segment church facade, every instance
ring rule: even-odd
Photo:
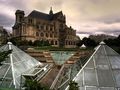
[[[76,33],[76,29],[75,31],[72,27],[68,27],[66,24],[66,19],[65,15],[63,15],[62,11],[55,13],[53,13],[52,8],[49,12],[49,14],[44,13],[34,10],[27,16],[25,16],[24,11],[20,10],[17,10],[15,14],[16,16],[15,25],[14,23],[13,30],[13,37],[15,38],[19,38],[21,40],[25,40],[30,41],[30,40],[34,42],[36,40],[47,40],[52,46],[59,47],[73,48],[76,47],[77,38]]]

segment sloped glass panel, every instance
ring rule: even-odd
[[[86,89],[87,90],[98,90],[97,87],[91,87],[87,86]]]
[[[83,85],[83,71],[79,74],[80,75],[76,77],[76,79],[77,77],[76,82],[78,82],[78,85],[82,87]],[[80,88],[80,90],[81,90],[81,89]]]
[[[105,70],[97,69],[98,79],[100,88],[101,87],[113,87],[115,83],[114,82],[112,74],[110,70]]]
[[[10,50],[11,47],[12,51],[12,52],[5,61],[4,61],[2,66],[0,66],[0,87],[9,87],[7,88],[15,87],[16,89],[20,89],[21,77],[22,74],[26,72],[27,73],[26,71],[29,70],[33,69],[34,70],[33,68],[37,66],[42,66],[42,64],[38,61],[27,54],[21,50],[19,49],[15,46],[10,43],[7,43],[9,44],[3,46],[3,47],[0,48],[0,51],[6,51]],[[39,69],[41,69],[40,67]]]
[[[116,84],[115,82],[116,86],[116,87],[120,87],[120,70],[115,70],[113,71],[114,73],[115,78]]]
[[[109,58],[111,66],[112,66],[112,69],[120,69],[120,56],[110,56]]]
[[[79,87],[79,90],[85,90],[85,87]]]
[[[66,51],[67,52],[63,51],[53,51],[51,52],[51,56],[52,56],[54,61],[55,61],[56,64],[60,65],[64,64],[66,60],[68,60],[73,54],[74,56],[74,52]]]
[[[95,69],[84,69],[84,79],[85,85],[90,86],[97,86],[97,82]]]
[[[113,87],[101,87],[100,90],[117,90]]]
[[[83,86],[81,83],[80,87],[85,87],[85,90],[119,90],[120,84],[120,55],[112,49],[106,45],[102,42],[102,44],[100,44],[96,50],[90,58],[88,63],[86,63],[84,67],[79,71],[79,75],[78,73],[76,77],[75,75],[75,81],[78,83],[83,82]],[[80,76],[82,75],[83,77]]]
[[[119,54],[112,49],[106,45],[105,44],[105,49],[107,53],[107,56],[119,56]]]
[[[88,68],[95,68],[93,58],[94,60],[94,57],[92,58],[91,59],[87,64],[85,68],[87,69]]]
[[[8,51],[9,49],[8,50],[8,45],[5,45],[1,47],[0,50],[1,51]]]

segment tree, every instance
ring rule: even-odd
[[[74,81],[70,81],[69,86],[69,90],[79,90],[79,88],[78,83],[77,83]]]
[[[33,42],[35,43],[32,45],[37,46],[50,46],[49,42],[47,41],[42,40],[40,41],[41,40],[37,40]]]
[[[86,37],[82,39],[83,44],[85,44],[85,46],[89,47],[93,47],[97,46],[97,44],[93,39],[87,38]]]
[[[41,44],[40,40],[35,40],[33,45],[36,46],[41,46]]]
[[[17,41],[19,41],[15,39],[17,38],[12,37],[14,38],[10,38],[10,42],[11,42],[15,45],[17,45]]]
[[[31,46],[33,45],[33,43],[30,39],[30,41],[28,41],[28,45]]]
[[[24,90],[50,90],[48,88],[42,85],[36,81],[30,79],[26,79],[24,87],[25,85],[26,89]]]
[[[13,50],[10,50],[6,51],[0,52],[0,65],[2,65],[1,62],[5,60],[12,51]]]
[[[79,48],[83,43],[81,42],[83,41],[79,39],[76,44]]]
[[[27,40],[20,40],[19,42],[19,46],[28,46],[29,44]]]
[[[50,46],[48,39],[47,41],[44,41],[44,46]]]

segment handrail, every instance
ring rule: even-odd
[[[64,67],[64,63],[60,70],[53,82],[50,88],[51,89],[53,89],[57,82],[59,78],[59,76],[60,76],[62,71]]]

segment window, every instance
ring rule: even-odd
[[[50,31],[52,31],[52,27],[50,27]]]
[[[52,39],[51,44],[52,45],[54,45],[54,41]]]
[[[36,32],[36,36],[39,36],[39,34],[40,33]]]
[[[46,26],[46,30],[48,30],[48,26]]]
[[[44,37],[44,34],[42,33],[39,35],[42,37]]]
[[[57,45],[57,41],[55,41],[55,45]]]
[[[32,19],[28,19],[28,21],[31,25],[32,23]]]
[[[42,24],[41,27],[42,31],[44,28],[44,26]]]
[[[39,29],[39,25],[36,25],[36,28]]]
[[[46,33],[46,37],[48,37],[48,33]]]
[[[50,34],[50,37],[52,37],[52,34]]]
[[[20,16],[19,19],[20,22],[22,22],[22,16]]]

